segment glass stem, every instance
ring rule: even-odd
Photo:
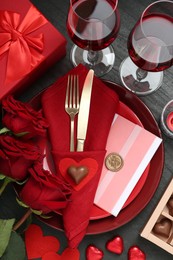
[[[148,73],[147,71],[143,70],[140,68],[138,68],[136,72],[136,76],[138,81],[140,81],[146,77]]]
[[[98,58],[98,52],[97,51],[89,50],[87,56],[88,61],[93,65],[97,62]]]

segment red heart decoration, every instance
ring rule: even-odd
[[[80,258],[80,254],[78,249],[77,248],[71,249],[73,248],[66,248],[63,252],[61,256],[61,260],[79,260]]]
[[[144,252],[137,246],[133,246],[129,248],[128,255],[128,260],[145,260],[146,258],[146,256]]]
[[[42,260],[62,260],[61,256],[59,254],[55,254],[57,253],[50,251],[52,252],[49,252],[43,255]]]
[[[91,245],[87,247],[86,252],[86,259],[89,260],[99,260],[103,259],[104,254],[103,251],[92,245]]]
[[[114,237],[111,241],[110,239],[106,244],[107,251],[108,250],[112,252],[117,254],[121,254],[122,253],[124,249],[124,245],[123,240],[120,236],[118,236]]]
[[[80,254],[78,249],[73,249],[67,248],[63,251],[62,255],[57,254],[54,252],[49,252],[43,255],[42,260],[79,260],[80,258]]]
[[[85,185],[93,178],[96,173],[98,169],[98,164],[96,160],[91,158],[87,158],[80,160],[82,161],[77,162],[71,158],[65,158],[61,160],[59,164],[59,168],[60,172],[65,179],[70,183],[73,188],[77,191],[79,190]],[[71,177],[71,176],[68,175],[68,168],[72,166],[79,167],[83,167],[85,166],[89,171],[86,177],[78,184],[75,183]]]
[[[28,259],[39,258],[43,256],[46,253],[51,251],[56,252],[59,250],[60,246],[59,240],[55,237],[51,236],[43,236],[43,234],[42,230],[39,226],[35,224],[31,224],[25,232],[25,242],[27,255]]]

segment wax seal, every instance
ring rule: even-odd
[[[109,154],[108,154],[105,160],[105,164],[108,170],[115,172],[119,171],[123,166],[124,163],[122,157],[117,153],[111,153]]]

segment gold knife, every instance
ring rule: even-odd
[[[92,89],[94,75],[94,71],[91,69],[90,69],[86,77],[84,84],[80,101],[80,105],[78,117],[77,136],[77,151],[83,151],[84,147],[84,143],[86,138],[88,123],[89,114],[90,108],[90,104]]]

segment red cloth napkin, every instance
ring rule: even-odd
[[[94,77],[91,101],[87,134],[83,152],[69,152],[70,136],[70,122],[69,117],[64,108],[67,80],[67,74],[65,76],[61,78],[48,89],[44,93],[42,97],[42,105],[44,114],[49,123],[49,129],[50,141],[52,145],[52,152],[57,174],[59,174],[68,181],[69,181],[73,188],[71,197],[69,202],[63,213],[64,230],[68,239],[69,248],[76,248],[84,236],[88,225],[94,198],[102,167],[105,154],[105,149],[107,138],[114,115],[118,108],[119,100],[117,94],[112,90],[106,86],[96,77]],[[67,168],[72,165],[74,165],[78,167],[86,165],[89,170],[88,174],[77,186],[67,173]],[[82,91],[84,81],[88,71],[83,65],[79,65],[68,73],[69,74],[79,74],[80,92]]]

